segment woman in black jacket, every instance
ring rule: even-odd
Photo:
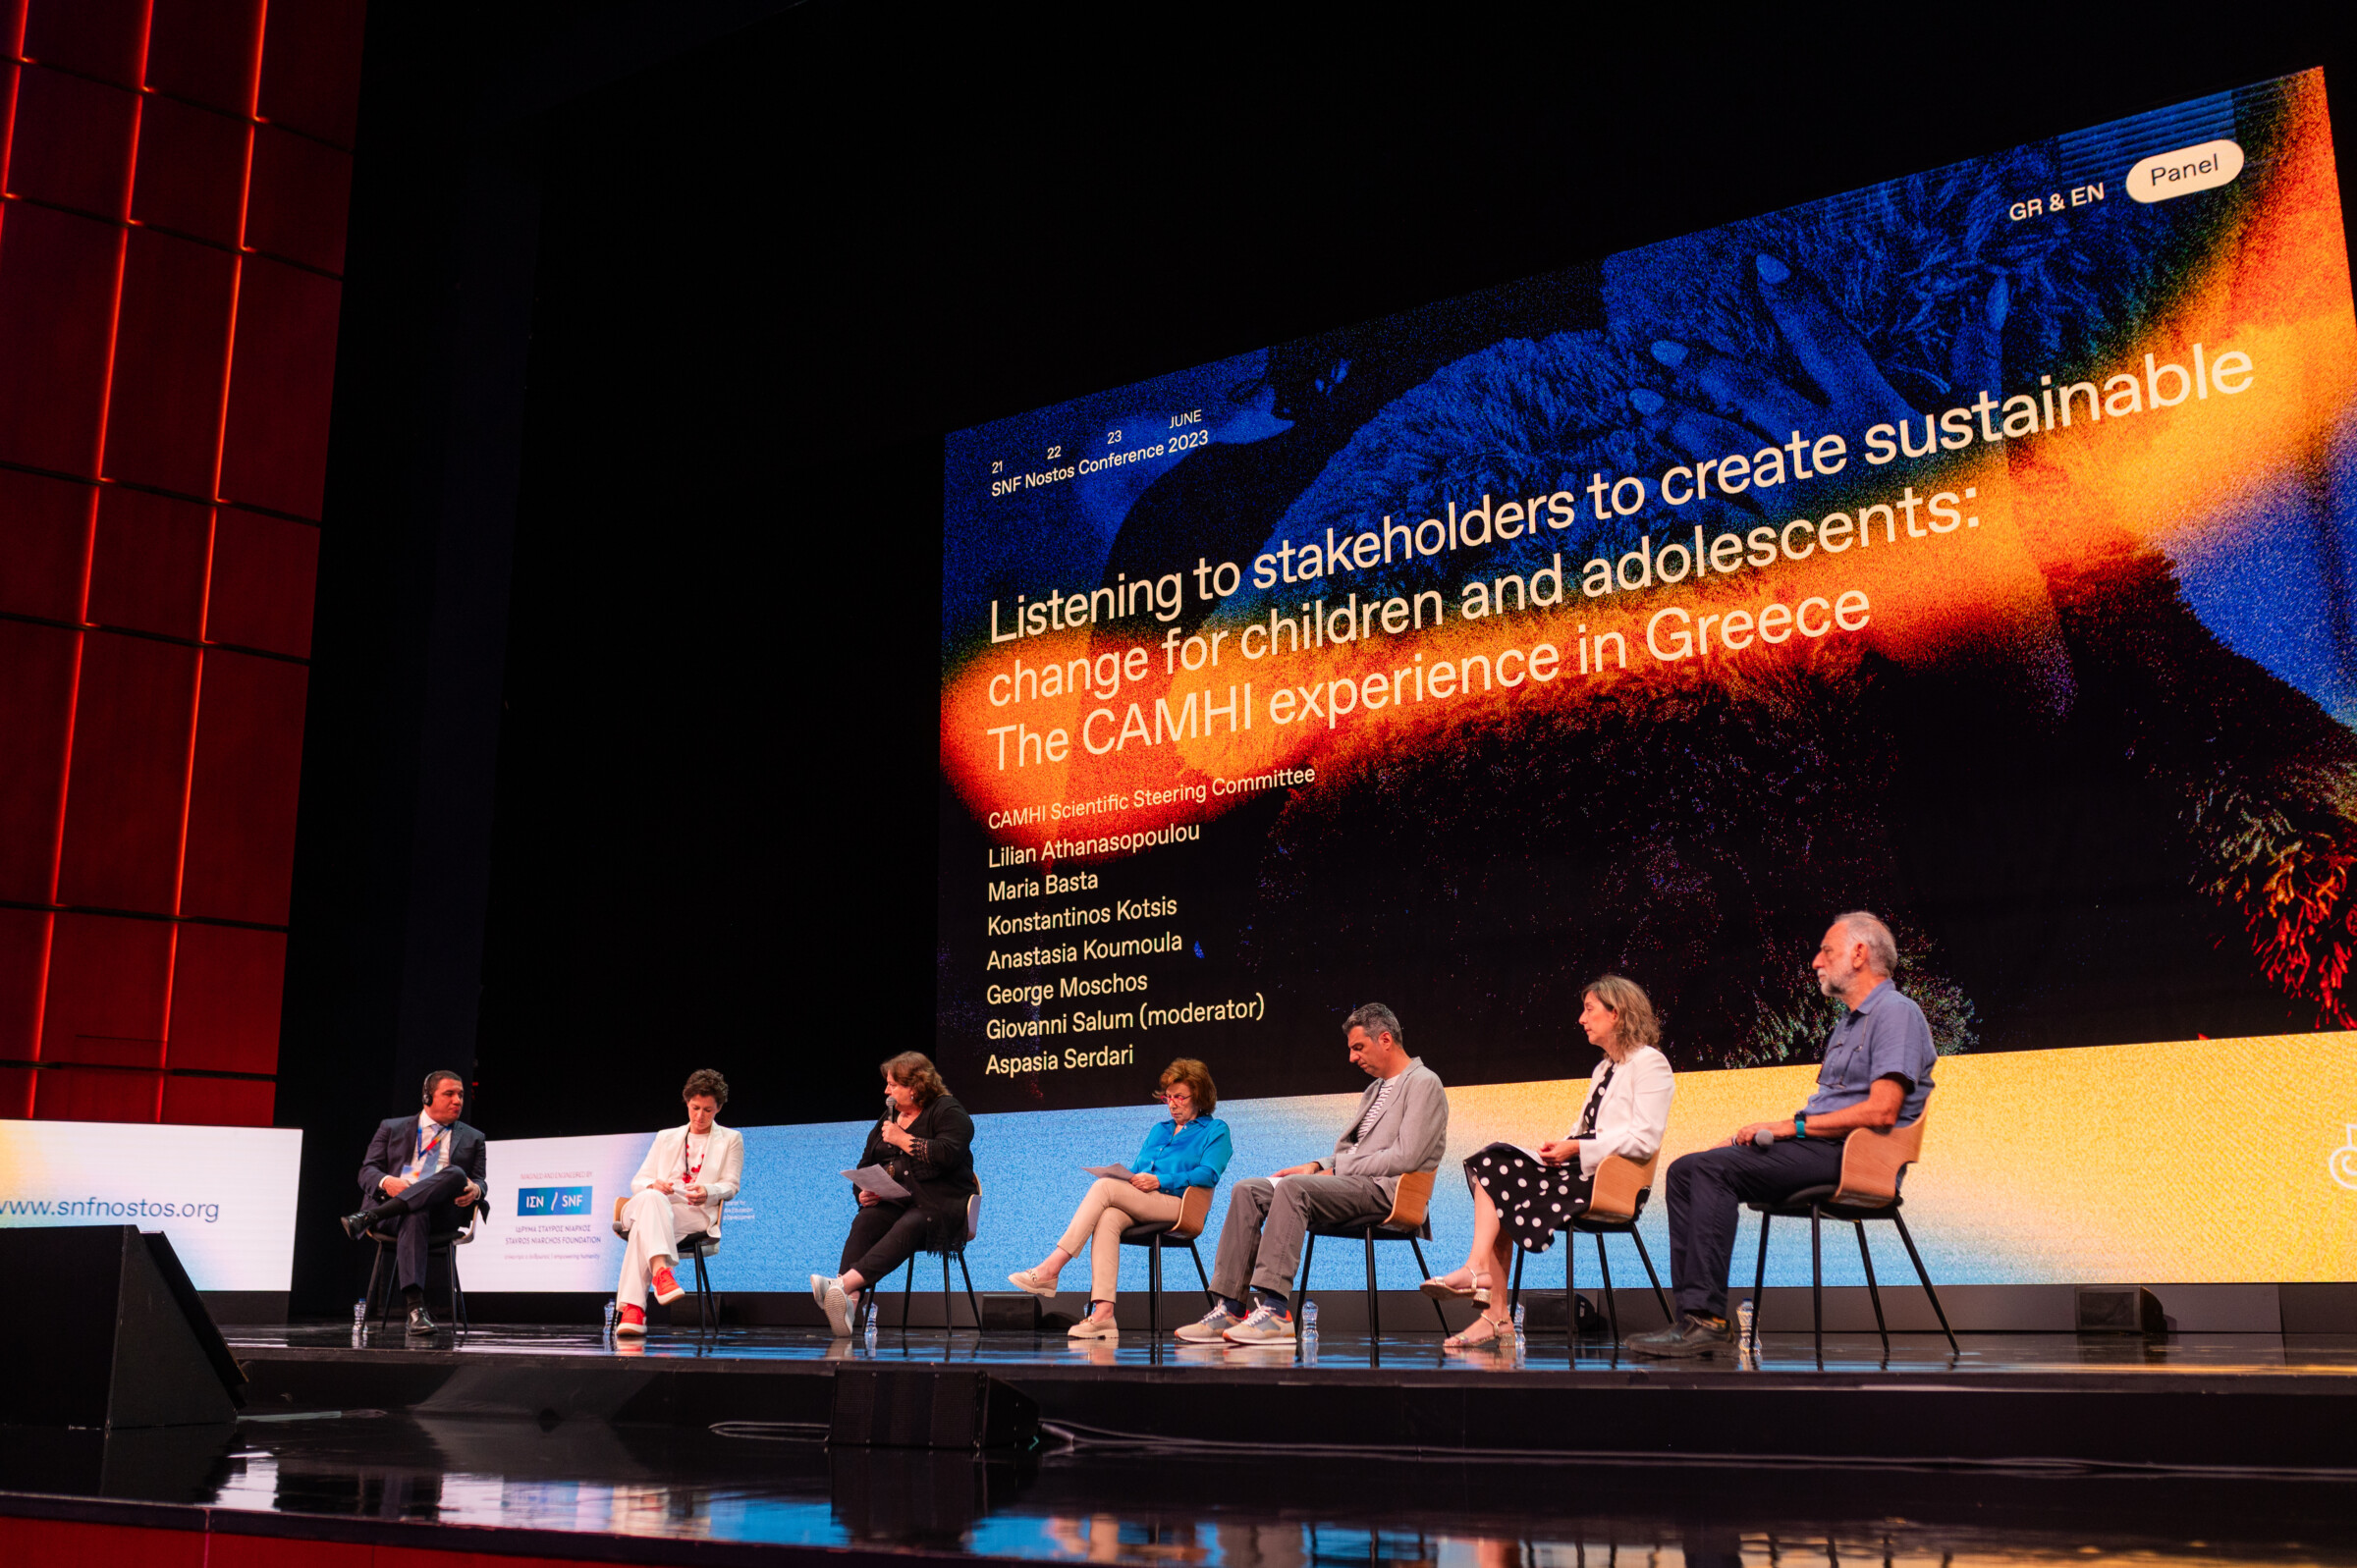
[[[945,1250],[963,1244],[968,1199],[979,1191],[971,1161],[972,1119],[946,1087],[930,1058],[908,1051],[881,1064],[891,1110],[869,1133],[859,1166],[883,1165],[911,1196],[887,1200],[855,1187],[858,1209],[844,1246],[839,1276],[810,1275],[812,1291],[836,1337],[849,1337],[860,1293],[868,1283],[886,1278],[919,1250]]]

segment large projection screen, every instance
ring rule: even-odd
[[[935,1059],[982,1125],[976,1150],[1013,1265],[1045,1251],[1095,1162],[1131,1154],[1170,1057],[1208,1061],[1236,1134],[1232,1180],[1324,1153],[1355,1089],[1339,1023],[1354,1004],[1382,1000],[1452,1093],[1451,1150],[1435,1210],[1438,1254],[1453,1262],[1469,1219],[1453,1162],[1488,1140],[1560,1136],[1597,1057],[1574,1024],[1585,983],[1617,970],[1652,993],[1679,1077],[1670,1156],[1798,1106],[1833,1015],[1807,966],[1829,915],[1861,906],[1888,918],[1944,1054],[1909,1201],[1943,1281],[2295,1281],[2357,1278],[2357,337],[2322,72],[2277,79],[991,423],[946,442]]]

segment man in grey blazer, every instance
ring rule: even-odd
[[[1239,1182],[1233,1190],[1211,1282],[1220,1302],[1199,1322],[1178,1329],[1178,1339],[1195,1342],[1262,1343],[1294,1337],[1289,1298],[1309,1226],[1380,1220],[1390,1214],[1400,1175],[1436,1169],[1445,1151],[1450,1107],[1439,1076],[1404,1052],[1401,1026],[1390,1007],[1371,1002],[1354,1010],[1344,1022],[1350,1059],[1373,1078],[1330,1157]],[[1259,1300],[1247,1309],[1246,1285]]]

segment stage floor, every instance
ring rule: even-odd
[[[1308,1365],[1284,1350],[1228,1352],[1014,1333],[885,1332],[876,1350],[799,1329],[663,1332],[620,1355],[591,1330],[497,1326],[413,1347],[398,1335],[356,1349],[348,1325],[227,1330],[253,1382],[247,1414],[232,1430],[101,1433],[0,1429],[0,1525],[97,1531],[135,1527],[573,1560],[770,1563],[810,1551],[1255,1568],[1332,1568],[1338,1564],[1515,1568],[1781,1564],[1793,1552],[1836,1565],[1864,1553],[1898,1568],[2132,1558],[2142,1568],[2241,1561],[2357,1563],[2357,1336],[2191,1335],[2153,1343],[2039,1335],[1969,1336],[1954,1356],[1937,1336],[1830,1335],[1821,1371],[1807,1334],[1770,1336],[1761,1365],[1615,1361],[1608,1345],[1542,1338],[1523,1357],[1443,1354],[1436,1335],[1333,1336]],[[876,1366],[983,1370],[1040,1402],[1048,1442],[1021,1459],[826,1445],[836,1376]]]
[[[2293,1375],[2357,1377],[2357,1335],[2189,1334],[2149,1341],[2135,1335],[1960,1334],[1955,1352],[1940,1334],[1893,1333],[1887,1345],[1873,1333],[1828,1333],[1821,1356],[1809,1332],[1765,1334],[1757,1361],[1727,1353],[1689,1361],[1654,1361],[1629,1354],[1598,1335],[1572,1343],[1560,1331],[1533,1334],[1519,1357],[1494,1348],[1444,1351],[1439,1333],[1323,1335],[1313,1357],[1289,1347],[1194,1346],[1136,1330],[1114,1340],[1071,1341],[1055,1333],[887,1328],[871,1350],[862,1339],[832,1339],[819,1329],[731,1328],[700,1336],[693,1331],[657,1329],[643,1340],[607,1340],[596,1328],[500,1325],[410,1342],[399,1329],[372,1328],[363,1347],[374,1354],[696,1359],[752,1362],[960,1362],[998,1369],[1280,1366],[1298,1370],[1463,1373],[1590,1372],[1673,1376],[1797,1372],[1959,1376],[2140,1372],[2245,1376]],[[241,1359],[309,1353],[345,1357],[356,1347],[349,1325],[224,1328]]]

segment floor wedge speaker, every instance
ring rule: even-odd
[[[873,1368],[846,1366],[835,1374],[830,1444],[841,1446],[966,1450],[1028,1449],[1036,1441],[1039,1420],[1037,1403],[1009,1385],[973,1369],[911,1367]]]
[[[0,1384],[0,1423],[19,1426],[111,1430],[207,1425],[234,1422],[245,1379],[165,1235],[145,1235],[134,1226],[0,1228],[0,1275],[48,1295],[70,1293],[72,1310],[43,1315],[38,1354],[23,1355]]]

